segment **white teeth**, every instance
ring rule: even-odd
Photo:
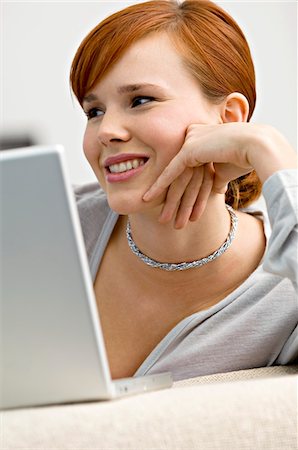
[[[133,160],[122,162],[118,164],[114,164],[110,166],[109,167],[110,172],[113,173],[121,173],[132,169],[136,169],[137,168],[145,163],[144,159],[133,159]]]
[[[120,163],[119,166],[119,172],[123,172],[126,171],[126,164],[124,163]]]

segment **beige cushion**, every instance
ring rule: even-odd
[[[64,450],[186,450],[190,449],[215,450],[297,450],[297,367],[290,368],[271,368],[222,374],[179,382],[171,389],[143,394],[112,401],[6,411],[2,413],[2,443],[1,450]]]

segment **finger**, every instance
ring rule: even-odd
[[[201,188],[204,176],[204,167],[200,167],[193,170],[193,175],[187,187],[186,188],[182,198],[176,215],[175,224],[175,228],[179,229],[184,228],[187,224],[192,214],[194,206],[196,203],[197,198]]]
[[[218,176],[215,176],[215,181],[213,189],[214,192],[218,194],[225,194],[227,191],[228,187],[228,183],[223,182],[216,177]]]
[[[213,164],[209,163],[204,166],[204,176],[202,184],[200,190],[193,208],[193,210],[189,220],[194,221],[198,220],[202,215],[206,207],[208,200],[213,188],[214,178],[215,173],[214,171]]]
[[[180,176],[183,173],[187,166],[184,161],[184,158],[180,152],[178,155],[172,159],[172,160],[148,191],[144,194],[143,199],[145,201],[150,201],[157,197],[174,182],[174,180]]]
[[[218,163],[214,164],[215,176],[213,188],[213,191],[219,193],[225,193],[227,189],[227,186],[230,181],[235,179],[247,173],[249,173],[250,169],[244,168],[242,169],[237,166],[233,164],[227,164]]]
[[[169,188],[161,214],[159,218],[159,222],[166,223],[172,220],[182,197],[192,177],[193,173],[193,169],[187,167],[180,176],[176,178]]]
[[[219,194],[225,194],[227,190],[229,181],[238,176],[239,170],[240,169],[231,164],[226,164],[216,163],[218,164],[214,164],[215,174],[213,187],[213,191]]]

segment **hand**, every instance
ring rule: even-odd
[[[181,228],[187,224],[188,220],[197,220],[203,212],[211,192],[224,194],[230,181],[250,172],[255,169],[262,183],[277,170],[297,168],[297,155],[285,138],[277,130],[270,126],[254,124],[243,122],[232,122],[215,125],[202,125],[196,124],[190,125],[187,131],[185,141],[179,153],[175,156],[143,198],[144,202],[152,200],[168,188],[168,190],[163,210],[159,219],[164,222],[170,221],[176,212],[176,227]]]
[[[182,228],[190,221],[198,220],[205,208],[207,201],[212,190],[214,174],[213,164],[209,163],[198,167],[184,167],[177,177],[173,176],[173,180],[169,182],[170,185],[167,192],[166,199],[159,220],[162,223],[166,223],[172,220],[175,214],[175,228]],[[163,192],[162,186],[158,192]]]
[[[166,200],[159,220],[164,223],[170,221],[176,213],[175,226],[182,229],[189,220],[193,221],[198,219],[202,214],[206,206],[211,191],[224,194],[229,181],[247,173],[252,170],[245,151],[239,151],[239,144],[236,138],[235,127],[239,123],[211,125],[192,125],[188,128],[184,144],[179,153],[173,159],[143,198],[146,202],[152,200],[168,188]]]

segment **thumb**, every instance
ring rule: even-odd
[[[227,180],[223,180],[219,175],[215,174],[212,190],[217,193],[220,194],[225,194],[228,188],[228,184]]]
[[[224,194],[226,193],[228,189],[228,185],[230,180],[226,178],[222,172],[221,170],[216,171],[216,167],[218,169],[219,164],[214,164],[215,172],[214,180],[213,182],[213,186],[212,190],[218,194]]]

